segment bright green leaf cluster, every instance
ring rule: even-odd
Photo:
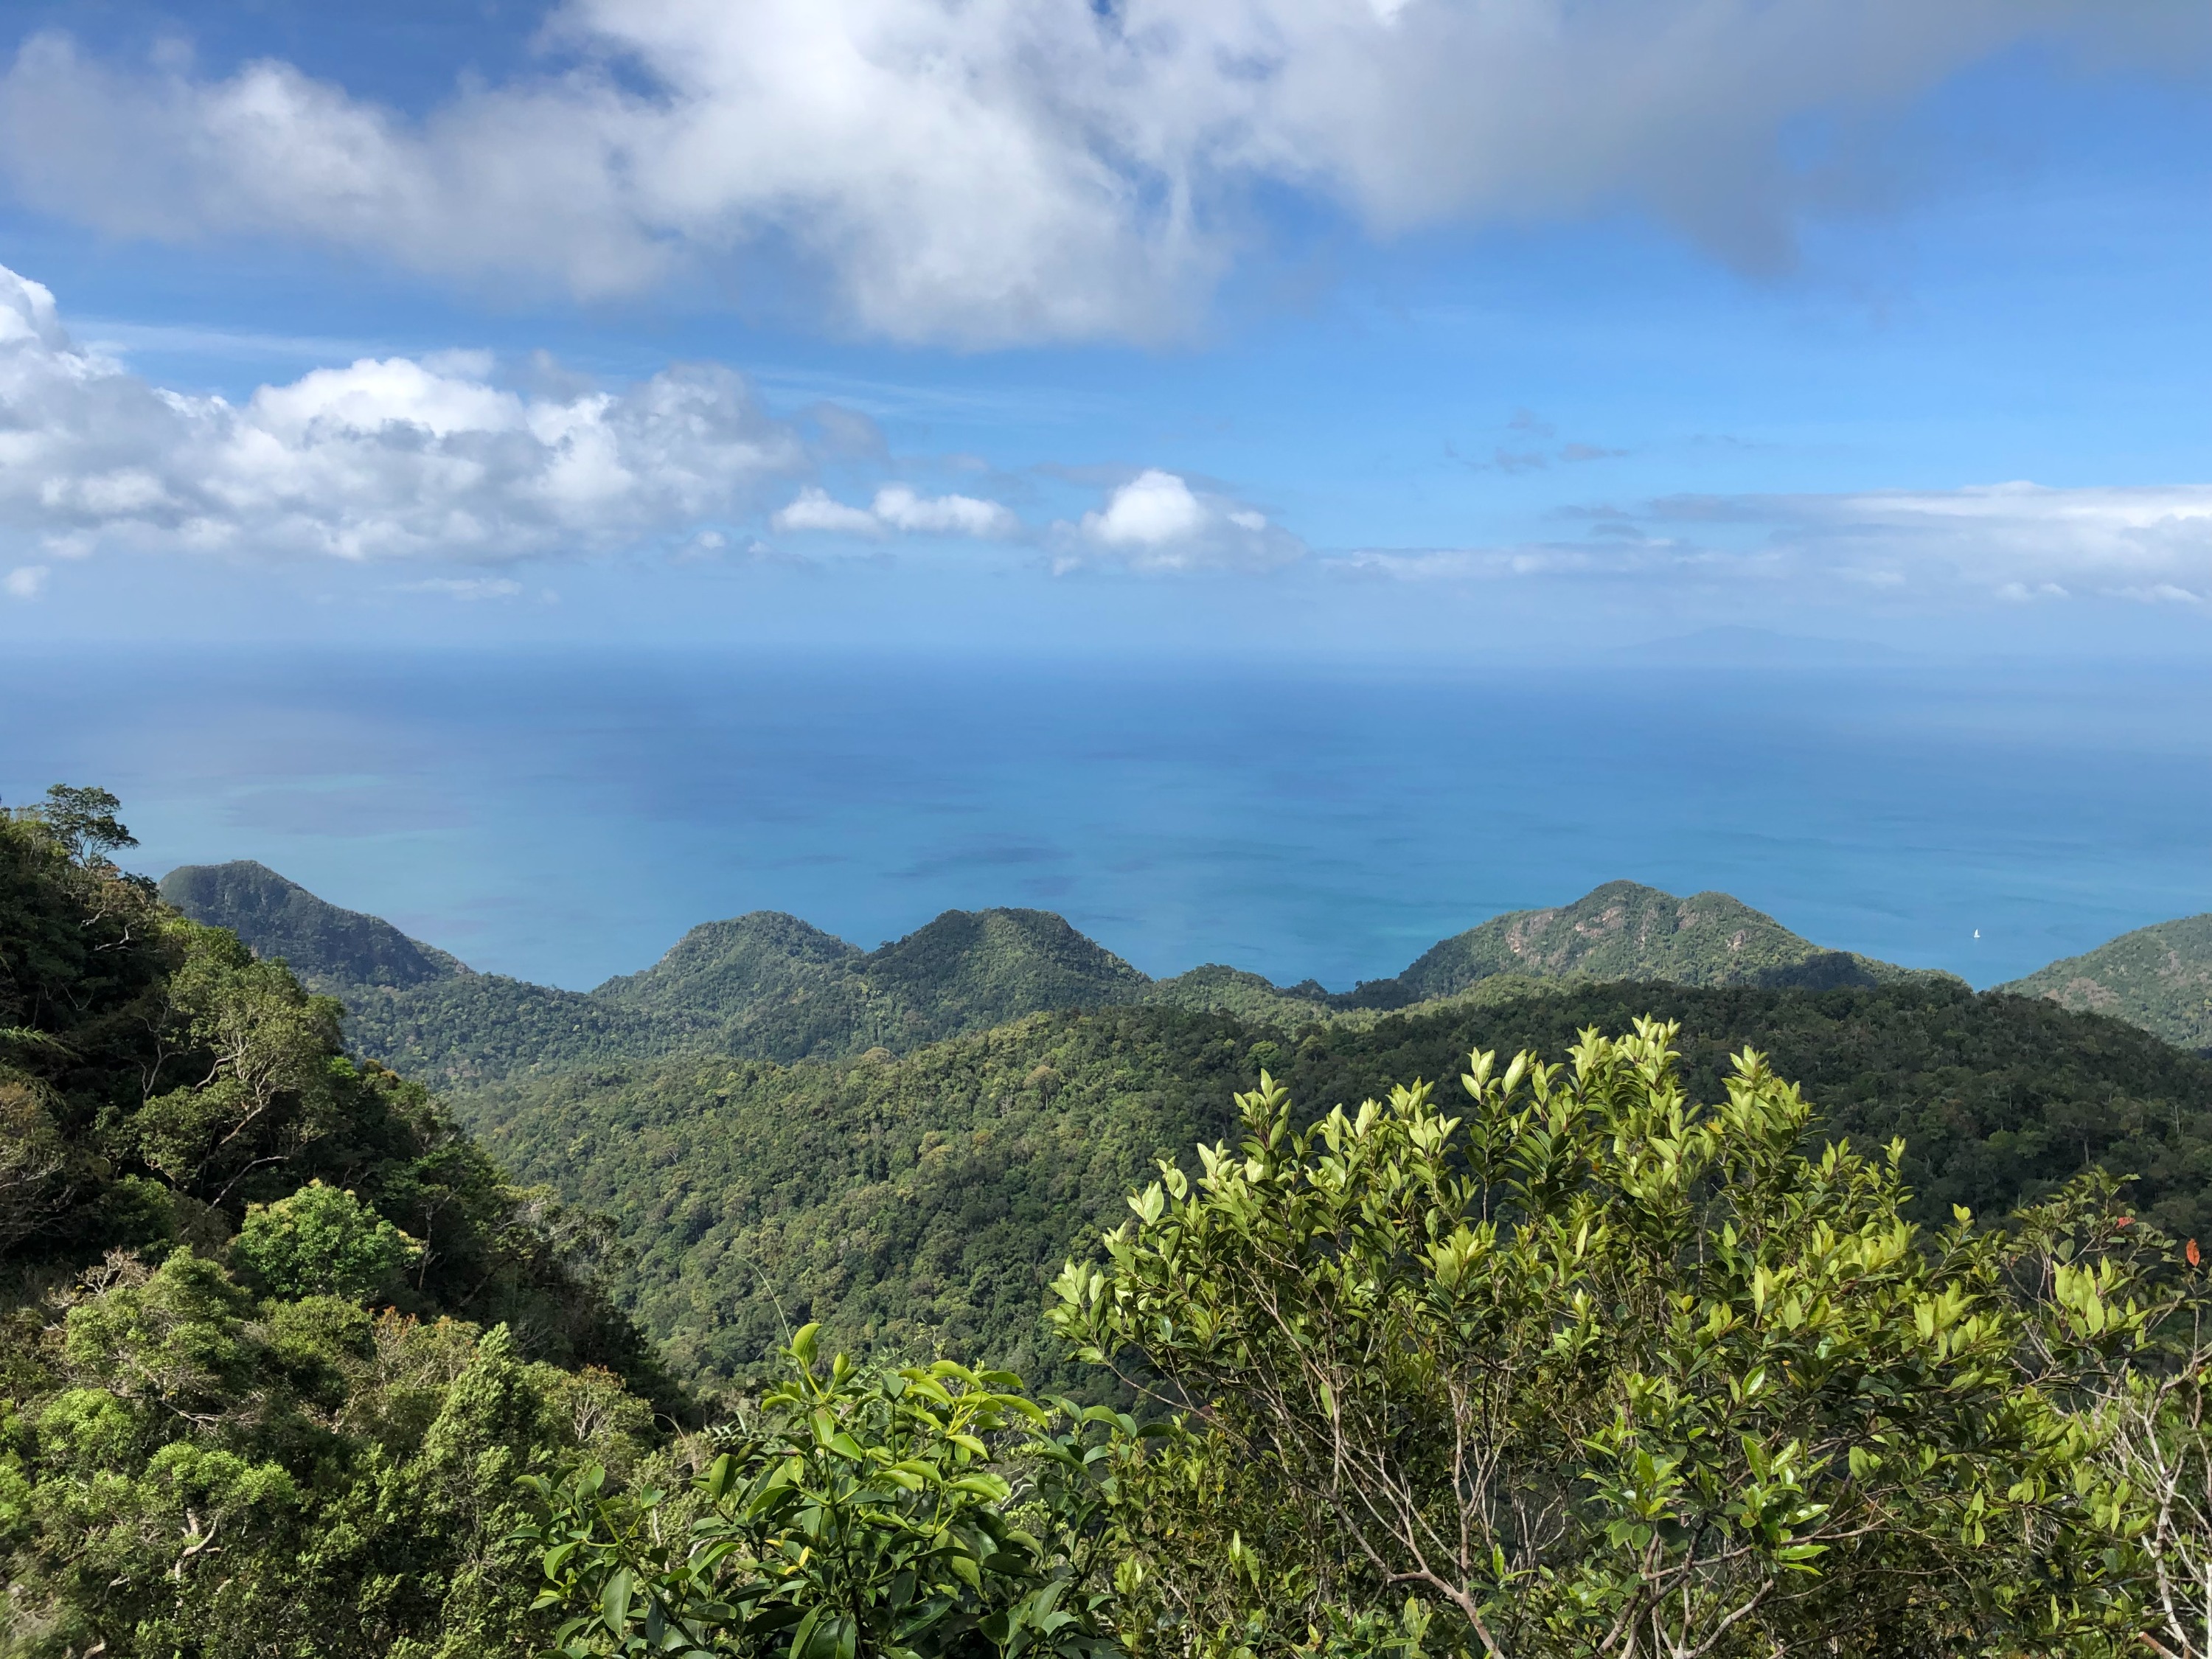
[[[1081,1450],[1048,1434],[1058,1414],[1029,1398],[1011,1374],[973,1371],[953,1362],[863,1374],[842,1355],[818,1364],[812,1325],[799,1330],[787,1352],[790,1374],[750,1412],[713,1437],[719,1449],[697,1479],[688,1529],[665,1492],[612,1491],[598,1466],[528,1482],[546,1518],[518,1535],[541,1552],[547,1582],[539,1605],[567,1614],[552,1651],[566,1659],[592,1655],[786,1655],[790,1659],[927,1659],[946,1655],[1082,1656],[1106,1650],[1103,1594],[1088,1586],[1091,1567],[1065,1527],[1047,1526],[1045,1538],[1021,1525],[1004,1453],[1033,1437],[1048,1479],[1030,1491],[1059,1490],[1058,1472],[1085,1466]],[[1054,1507],[1032,1503],[1048,1522]]]

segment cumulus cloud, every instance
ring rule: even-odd
[[[2212,606],[2212,485],[2055,488],[2016,482],[1954,489],[1780,495],[1678,496],[1595,515],[1589,540],[1456,549],[1362,550],[1332,561],[1339,571],[1404,580],[1501,580],[1541,577],[1840,582],[1902,602],[1994,599],[2018,604],[2093,595],[2152,603]]]
[[[634,546],[684,531],[705,518],[751,511],[762,488],[811,464],[793,429],[764,413],[741,376],[715,366],[676,367],[618,392],[574,386],[557,395],[526,396],[492,382],[489,361],[473,356],[367,359],[259,389],[241,404],[166,391],[70,343],[48,289],[0,267],[0,520],[67,557],[105,544],[373,560],[420,557],[478,562]]]
[[[785,532],[817,532],[872,536],[882,533],[884,527],[872,512],[840,502],[818,486],[808,486],[772,517],[773,528]]]
[[[1194,490],[1182,477],[1158,469],[1148,469],[1112,491],[1103,508],[1085,514],[1079,525],[1064,528],[1057,562],[1062,569],[1102,560],[1148,571],[1180,571],[1206,568],[1263,569],[1291,562],[1305,555],[1306,544],[1253,507],[1224,496]]]
[[[924,498],[906,485],[894,484],[878,491],[873,505],[874,516],[895,528],[909,532],[991,538],[1012,535],[1020,527],[1014,514],[1000,503],[958,494]]]
[[[1021,529],[1018,516],[1000,503],[957,494],[927,498],[902,483],[879,489],[870,507],[864,508],[841,502],[818,486],[808,486],[772,517],[772,527],[784,532],[819,532],[873,537],[893,531],[987,538],[1012,536]]]
[[[97,62],[58,33],[30,39],[0,84],[0,164],[31,203],[118,234],[179,238],[232,230],[305,237],[448,276],[549,281],[588,296],[637,290],[681,272],[759,272],[758,257],[791,252],[823,275],[846,320],[889,336],[969,343],[1158,334],[1182,326],[1238,251],[1261,193],[1288,188],[1336,206],[1383,234],[1441,221],[1565,216],[1636,205],[1742,265],[1779,263],[1813,183],[1791,149],[1807,117],[1890,112],[1963,68],[2029,39],[2075,39],[2103,64],[2150,40],[2165,62],[2202,49],[2212,23],[2202,12],[2067,0],[1707,0],[1660,6],[1641,0],[568,0],[548,31],[562,59],[501,85],[473,85],[417,119],[270,60],[218,77]]]
[[[35,599],[43,592],[50,574],[49,568],[41,564],[13,568],[0,582],[0,587],[11,598],[26,600]]]

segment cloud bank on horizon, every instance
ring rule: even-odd
[[[1942,491],[1666,499],[1589,513],[1583,540],[1462,550],[1364,549],[1320,555],[1255,507],[1158,467],[1139,471],[1077,519],[1029,523],[1000,501],[886,481],[865,506],[848,503],[812,482],[823,447],[763,406],[742,374],[722,365],[676,365],[620,391],[580,385],[544,362],[525,366],[547,384],[535,392],[501,382],[488,354],[361,360],[259,388],[242,404],[167,390],[72,342],[48,289],[0,266],[0,514],[43,556],[0,576],[0,592],[27,601],[44,592],[52,565],[100,550],[478,565],[650,549],[693,559],[724,550],[747,523],[784,535],[870,541],[906,534],[1012,548],[1060,574],[1099,565],[1139,574],[1264,573],[1305,563],[1340,574],[1416,581],[1664,576],[1728,581],[1813,573],[1861,587],[2020,601],[2089,593],[2147,602],[2212,605],[2212,485],[2058,489],[2020,482]],[[467,599],[516,597],[524,590],[509,578],[428,578],[411,587]],[[866,416],[840,410],[836,448]]]
[[[2026,45],[2101,66],[2201,58],[2212,37],[2212,13],[2123,0],[568,0],[544,27],[539,71],[461,88],[415,118],[272,58],[204,76],[173,52],[155,64],[103,61],[63,33],[33,34],[0,79],[0,171],[31,204],[109,234],[178,240],[232,234],[299,239],[470,283],[527,282],[592,299],[704,277],[757,287],[785,261],[830,295],[832,322],[891,339],[989,346],[1048,340],[1163,339],[1191,328],[1218,281],[1266,241],[1256,198],[1286,191],[1384,238],[1436,224],[1640,211],[1742,268],[1786,265],[1802,216],[1838,187],[1808,123],[1878,123],[1949,77]]]
[[[71,342],[49,289],[0,265],[0,513],[53,558],[82,557],[103,546],[143,551],[480,564],[662,547],[698,556],[729,544],[724,527],[759,519],[771,489],[813,473],[825,447],[763,408],[744,375],[723,365],[677,365],[618,392],[578,385],[545,362],[526,366],[549,385],[534,393],[495,382],[487,354],[362,360],[258,389],[243,404],[168,391]],[[871,538],[896,534],[1050,545],[1055,568],[1103,562],[1157,571],[1287,562],[1306,550],[1255,509],[1152,468],[1120,487],[1080,522],[1027,526],[1005,504],[955,492],[928,496],[905,482],[885,482],[866,507],[847,505],[811,483],[767,518],[773,531]],[[21,565],[5,591],[37,598],[49,567]],[[833,447],[850,447],[866,416],[838,410]],[[469,598],[520,592],[458,578]]]

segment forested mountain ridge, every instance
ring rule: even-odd
[[[1894,982],[1926,975],[1815,945],[1725,894],[1680,897],[1620,881],[1559,909],[1509,913],[1435,945],[1400,975],[1334,995],[1311,979],[1290,988],[1217,963],[1155,981],[1050,912],[1012,908],[946,912],[916,932],[868,952],[787,914],[763,911],[694,927],[653,966],[580,994],[469,970],[437,951],[450,970],[426,973],[401,948],[432,954],[386,924],[327,905],[258,866],[185,866],[163,879],[191,915],[237,930],[263,954],[284,954],[301,973],[348,1002],[349,1037],[368,1054],[440,1085],[470,1086],[519,1071],[629,1062],[687,1051],[772,1060],[835,1059],[881,1048],[895,1053],[1042,1012],[1149,1003],[1295,1026],[1312,1019],[1371,1019],[1376,1013],[1533,981],[1624,980],[1822,987]],[[365,924],[380,929],[380,955],[363,943]]]
[[[2212,913],[2159,923],[2124,934],[2087,953],[2062,960],[1999,988],[2019,994],[2044,997],[2070,1009],[2103,1013],[2132,1023],[2187,1049],[2212,1052]]]
[[[557,1184],[561,1200],[510,1185],[417,1086],[338,1049],[336,1006],[227,933],[168,912],[99,854],[127,835],[62,791],[51,811],[0,828],[0,1206],[21,1220],[0,1365],[0,1653],[453,1659],[539,1651],[556,1619],[563,1652],[972,1652],[1029,1619],[1041,1657],[1321,1651],[1462,1650],[1510,1616],[1515,1652],[1586,1652],[1625,1616],[1583,1593],[1641,1597],[1656,1641],[1710,1652],[2118,1652],[2173,1606],[2137,1456],[2099,1425],[2212,1367],[2202,1342],[2172,1376],[2164,1334],[2204,1329],[2197,1234],[2212,1231],[2212,1066],[2120,1022],[1929,975],[1835,988],[1594,981],[1622,940],[1715,978],[1757,978],[1778,966],[1745,926],[1713,938],[1697,900],[1601,893],[1594,948],[1544,948],[1544,926],[1430,965],[1436,997],[1395,1012],[1214,966],[1157,985],[1037,910],[953,914],[873,954],[773,915],[699,929],[662,966],[586,996],[459,972],[362,989],[373,1009],[492,994],[477,1039],[537,1054],[455,1103],[511,1168]],[[1328,1478],[1344,1447],[1466,1531],[1501,1514],[1435,1455],[1464,1424],[1464,1382],[1504,1376],[1514,1401],[1486,1420],[1503,1491],[1551,1492],[1536,1566],[1480,1548],[1420,1578],[1427,1519],[1375,1537],[1376,1505]],[[715,1431],[671,1444],[615,1377],[544,1358],[593,1323],[534,1329],[526,1297],[591,1308],[605,1275],[691,1378],[746,1387]],[[1695,1467],[1667,1502],[1707,1533],[1741,1525],[1742,1491],[1784,1491],[1766,1553],[1713,1559],[1634,1533],[1651,1510],[1636,1467]],[[825,1034],[868,1015],[905,1044],[787,1063],[714,1051],[740,1021],[826,1007]],[[1013,1401],[1009,1359],[1044,1389],[1121,1403],[1146,1379],[1208,1409],[1194,1428]],[[1791,1462],[1807,1436],[1914,1450],[1841,1468]],[[1624,1421],[1617,1401],[1650,1375],[1681,1380],[1680,1409]],[[2048,1198],[2005,1228],[1913,1233],[1964,1202],[1988,1220]],[[1201,1184],[1152,1170],[1243,1132]],[[1807,1347],[1850,1354],[1869,1387],[1834,1390]],[[607,1249],[574,1203],[611,1212],[627,1249]],[[1470,1048],[1566,1059],[1498,1067]],[[2158,1403],[2153,1438],[2197,1422]],[[724,1540],[679,1563],[665,1540]],[[1097,1003],[1006,1019],[1048,997]],[[2135,1319],[2151,1291],[2189,1307]],[[1673,929],[1634,921],[1663,899]]]

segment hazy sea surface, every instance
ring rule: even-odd
[[[788,910],[869,948],[950,908],[1048,907],[1153,975],[1212,960],[1337,988],[1395,971],[1432,941],[1503,910],[1566,902],[1608,878],[1733,893],[1820,943],[1996,983],[2149,921],[2212,909],[2212,674],[2174,666],[1913,665],[1686,670],[1624,659],[1551,668],[1316,668],[630,653],[261,652],[230,647],[160,657],[137,650],[18,653],[0,662],[0,798],[21,805],[56,781],[103,783],[123,795],[141,869],[251,856],[340,903],[382,915],[477,967],[577,988],[647,964],[695,922],[758,908]]]

